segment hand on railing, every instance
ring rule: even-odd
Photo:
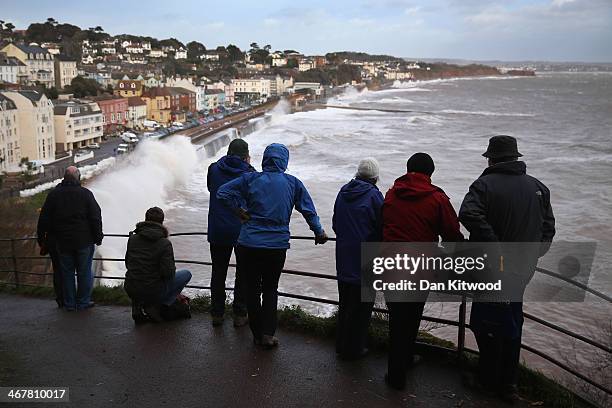
[[[321,235],[315,235],[315,245],[321,244],[325,244],[328,240],[329,239],[324,230]]]

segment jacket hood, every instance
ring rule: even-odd
[[[136,228],[133,232],[148,240],[152,241],[156,241],[162,238],[168,237],[168,230],[161,224],[155,222],[147,221],[143,221],[136,224]]]
[[[217,163],[219,170],[225,173],[233,176],[237,176],[252,168],[249,164],[237,156],[231,155],[226,155],[217,161]]]
[[[340,193],[344,200],[348,202],[356,201],[363,196],[367,194],[373,189],[379,190],[375,185],[369,182],[363,180],[357,179],[353,179],[348,183],[341,188]]]
[[[289,152],[285,145],[274,143],[266,147],[263,155],[262,166],[263,171],[272,172],[283,172],[287,169],[289,158]]]
[[[394,191],[397,197],[404,199],[415,199],[429,195],[437,191],[441,191],[439,188],[432,184],[429,176],[419,173],[408,173],[403,176],[395,180],[392,190]]]
[[[525,162],[521,161],[510,161],[508,162],[502,162],[491,166],[485,169],[481,176],[496,173],[515,175],[519,175],[526,174],[526,166]]]

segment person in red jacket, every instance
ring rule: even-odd
[[[383,242],[438,242],[440,238],[447,242],[464,241],[457,216],[447,196],[442,189],[432,184],[431,179],[435,166],[431,157],[425,153],[416,153],[407,161],[407,173],[395,181],[393,186],[386,194],[383,206]],[[387,302],[389,313],[389,345],[388,370],[385,380],[390,387],[403,390],[406,380],[406,369],[414,362],[414,346],[424,308],[425,302]]]

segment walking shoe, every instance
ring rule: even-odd
[[[224,321],[224,317],[222,316],[212,316],[212,323],[213,327],[218,327],[222,325]]]
[[[145,314],[148,318],[154,322],[159,323],[163,322],[164,320],[160,312],[160,306],[158,305],[154,305],[148,304],[150,305],[145,305],[143,309]]]
[[[279,342],[278,338],[274,336],[267,335],[263,335],[261,341],[262,346],[266,347],[267,348],[273,348],[278,346]]]
[[[81,306],[78,307],[78,310],[86,310],[95,307],[96,304],[93,302],[89,302],[88,304]]]
[[[234,328],[235,327],[241,327],[246,325],[247,323],[248,325],[248,317],[246,316],[234,316],[233,321]]]

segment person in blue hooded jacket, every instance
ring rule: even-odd
[[[241,139],[235,139],[229,145],[227,154],[209,166],[207,176],[207,185],[210,195],[208,218],[208,240],[210,247],[212,265],[211,280],[211,313],[213,326],[219,326],[223,323],[224,317],[226,295],[225,288],[227,273],[232,251],[238,256],[235,248],[241,227],[240,219],[228,208],[218,200],[216,195],[220,186],[246,173],[256,171],[250,164],[250,156],[247,142]],[[234,327],[244,326],[247,322],[246,293],[246,284],[244,274],[239,263],[236,271],[234,287],[233,311]]]
[[[307,190],[301,181],[295,177],[285,173],[289,159],[289,151],[284,145],[275,143],[265,147],[262,163],[262,172],[246,173],[220,187],[217,193],[217,198],[236,213],[243,222],[238,239],[238,261],[244,271],[247,282],[247,305],[250,327],[254,337],[254,343],[266,347],[278,346],[278,339],[274,336],[277,324],[278,281],[284,265],[290,237],[289,224],[293,208],[300,212],[315,235],[315,244],[324,244],[328,239],[321,225],[313,202]]]
[[[366,354],[367,350],[366,346],[367,334],[373,307],[373,302],[362,302],[361,295],[361,259],[360,255],[362,242],[377,242],[382,240],[382,206],[385,198],[376,186],[379,176],[379,164],[375,159],[369,158],[361,161],[354,179],[342,187],[335,200],[333,219],[333,229],[336,234],[336,266],[338,282],[339,300],[336,346],[336,350],[340,357],[346,359],[353,359],[361,357]]]

